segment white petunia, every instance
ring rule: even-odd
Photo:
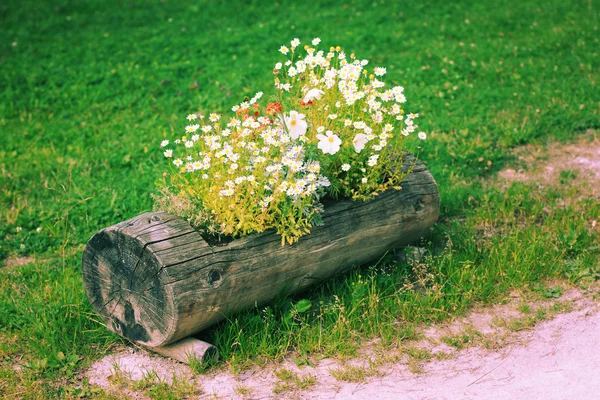
[[[322,96],[324,93],[323,91],[315,88],[314,88],[310,90],[309,90],[305,96],[303,100],[304,103],[307,103],[313,100],[313,99],[320,100]]]
[[[336,153],[340,150],[340,146],[342,142],[340,138],[331,131],[326,131],[326,135],[320,134],[317,135],[317,139],[319,139],[318,148],[323,151],[324,154],[332,154],[332,155]]]
[[[359,153],[363,150],[368,140],[367,136],[361,133],[355,136],[352,143],[356,152]]]
[[[419,139],[424,140],[428,137],[427,136],[425,132],[422,131],[418,133],[418,135]]]
[[[299,137],[304,135],[307,130],[307,123],[304,119],[305,115],[301,114],[296,111],[290,111],[289,115],[284,118],[285,123],[289,134],[291,138],[295,140]]]

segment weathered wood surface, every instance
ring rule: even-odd
[[[185,338],[174,343],[165,346],[149,347],[150,350],[166,357],[171,358],[189,365],[194,359],[202,364],[212,361],[217,361],[218,357],[218,352],[217,348],[210,344],[194,338]]]
[[[108,328],[129,339],[151,347],[167,345],[208,327],[232,313],[248,307],[265,304],[278,295],[301,291],[355,265],[364,264],[379,258],[388,250],[415,242],[427,234],[439,216],[439,194],[436,183],[422,163],[418,162],[402,184],[402,190],[390,190],[367,202],[345,200],[327,205],[323,217],[324,225],[312,228],[311,233],[292,246],[281,246],[281,237],[272,232],[256,234],[236,240],[224,246],[212,247],[184,220],[163,212],[147,213],[100,231],[91,238],[83,254],[83,275],[86,292],[94,308],[104,319]]]

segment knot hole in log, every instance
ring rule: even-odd
[[[208,274],[208,278],[207,280],[209,285],[213,288],[217,288],[221,284],[222,280],[222,275],[220,271],[215,270],[211,270]]]
[[[419,198],[414,204],[414,208],[417,212],[422,210],[423,209],[423,205],[421,200]]]

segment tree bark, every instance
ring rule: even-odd
[[[147,213],[99,231],[89,241],[83,255],[83,275],[86,292],[93,307],[105,321],[108,328],[130,340],[152,347],[167,345],[209,327],[230,314],[249,307],[265,304],[278,295],[298,292],[351,268],[378,259],[388,250],[413,243],[426,235],[439,216],[439,192],[435,181],[422,163],[416,162],[413,170],[402,183],[402,190],[391,189],[366,202],[344,200],[326,205],[323,217],[324,225],[313,228],[295,244],[282,246],[280,236],[271,231],[240,238],[222,246],[211,246],[184,220],[163,212]],[[405,162],[405,169],[414,159],[408,157]]]

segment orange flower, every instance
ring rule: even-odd
[[[274,102],[276,103],[269,103],[267,106],[266,113],[270,115],[274,115],[282,112],[281,104],[278,102]]]

